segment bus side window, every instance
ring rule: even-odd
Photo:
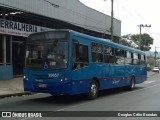
[[[126,51],[125,56],[125,64],[128,65],[132,65],[133,61],[132,57],[132,53],[130,51]]]
[[[80,44],[74,43],[73,46],[72,62],[72,66],[73,70],[78,69],[83,67],[88,66],[88,46]]]
[[[92,61],[97,63],[102,62],[103,62],[103,45],[98,43],[92,42]]]
[[[145,66],[146,64],[146,59],[145,55],[139,55],[141,56],[140,61],[140,65],[141,65]]]

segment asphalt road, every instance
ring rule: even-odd
[[[63,112],[64,117],[46,117],[45,119],[49,120],[68,120],[72,119],[73,120],[77,119],[82,120],[82,119],[91,120],[117,120],[115,119],[122,120],[160,120],[160,117],[129,117],[131,118],[123,117],[118,117],[118,113],[120,115],[126,114],[124,115],[126,115],[128,111],[134,111],[139,114],[136,115],[141,115],[141,113],[135,111],[149,111],[149,115],[153,112],[155,114],[157,113],[152,111],[160,111],[160,74],[157,73],[149,78],[148,79],[148,80],[141,84],[137,85],[136,84],[136,89],[133,91],[126,91],[120,88],[121,89],[114,89],[100,92],[100,94],[98,98],[90,101],[85,99],[84,96],[64,96],[56,98],[55,98],[48,94],[39,94],[27,96],[10,98],[0,99],[0,111],[18,111],[22,112],[29,111],[42,111],[42,116],[53,116],[55,113],[55,111],[78,111],[76,113],[74,112]],[[15,117],[17,118],[0,118],[0,120],[45,120],[43,119],[45,118],[19,118]],[[109,112],[112,111],[120,111],[115,113],[117,116],[115,117],[98,117],[99,115],[106,116],[111,113]],[[77,113],[79,117],[65,117],[65,116],[70,115],[68,116],[76,115]],[[90,117],[82,117],[86,115],[87,115],[90,114]],[[88,111],[86,112],[79,112],[81,111]],[[96,112],[90,112],[92,111],[98,111]],[[133,115],[133,112],[131,112],[131,115]],[[92,116],[96,116],[96,117],[92,117]]]

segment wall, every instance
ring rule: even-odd
[[[7,66],[3,65],[0,65],[0,80],[5,80],[13,78],[13,74],[12,65],[5,65]]]

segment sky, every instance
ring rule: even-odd
[[[156,46],[156,50],[160,52],[160,13],[159,15],[160,9],[160,1],[158,0],[114,0],[114,18],[115,18],[121,21],[121,36],[128,34],[140,34],[140,28],[137,26],[141,24],[147,25],[145,24],[149,25],[147,26],[151,25],[151,27],[142,27],[142,31],[141,32],[142,34],[145,33],[149,34],[154,40],[154,42],[152,46],[150,51],[154,51]],[[110,16],[111,14],[111,0],[78,0],[80,1],[85,4],[85,5],[94,9]]]

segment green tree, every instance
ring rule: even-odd
[[[143,33],[145,34],[141,34],[141,39],[140,43],[141,41],[140,46],[140,50],[147,51],[149,51],[151,49],[150,45],[152,45],[154,40],[149,34]],[[131,35],[133,34],[130,34],[122,36],[121,40],[123,41],[127,41],[130,47],[133,47],[139,49],[139,40],[140,34],[135,34]]]
[[[138,46],[132,39],[132,34],[128,34],[123,36],[122,36],[120,40],[120,44],[124,44],[123,45],[135,48],[139,47]]]
[[[150,35],[145,33],[146,34],[141,34],[140,48],[140,49],[144,51],[148,51],[152,48],[148,47],[153,44],[153,40],[154,40]],[[138,44],[139,44],[139,38],[140,34],[134,34],[136,35],[132,35],[132,40]]]

